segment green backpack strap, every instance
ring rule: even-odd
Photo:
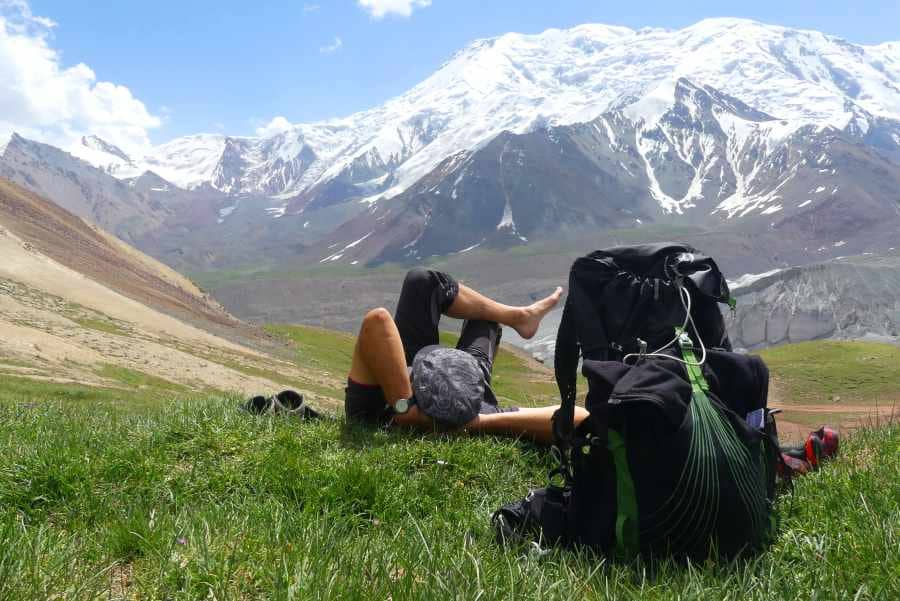
[[[678,343],[682,356],[690,384],[691,384],[694,395],[702,395],[705,397],[710,390],[708,383],[703,373],[700,365],[693,352],[693,344],[687,333],[681,328],[676,328],[676,332]]]
[[[615,430],[609,428],[608,433],[607,447],[611,454],[614,462],[616,481],[617,512],[615,530],[616,541],[615,548],[615,555],[622,559],[633,559],[639,552],[639,533],[638,510],[636,495],[634,484],[629,468],[624,438]]]

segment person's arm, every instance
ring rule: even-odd
[[[513,436],[524,436],[543,444],[551,444],[554,439],[552,424],[552,417],[558,406],[548,406],[539,408],[522,408],[517,411],[489,414],[481,414],[463,427],[465,431],[473,433]],[[575,422],[576,426],[589,415],[583,407],[575,407]]]

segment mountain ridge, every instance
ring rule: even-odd
[[[592,24],[528,35],[512,33],[476,41],[460,50],[418,85],[376,107],[344,117],[311,124],[298,124],[266,138],[206,134],[179,138],[157,147],[143,164],[179,186],[188,188],[207,183],[238,193],[260,193],[289,199],[342,176],[355,186],[392,173],[390,185],[364,187],[357,195],[397,195],[455,151],[470,149],[504,131],[524,133],[537,127],[590,121],[603,112],[650,94],[658,85],[684,77],[727,92],[754,107],[778,117],[844,126],[862,111],[878,117],[900,118],[900,44],[859,45],[814,31],[787,28],[741,19],[706,19],[681,30],[644,29],[636,30]],[[229,139],[233,147],[240,147],[239,162],[224,156]],[[366,166],[365,180],[348,172],[353,164]],[[113,164],[112,171],[125,178],[140,174]]]

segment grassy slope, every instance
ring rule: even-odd
[[[851,404],[879,401],[885,403],[900,401],[900,347],[872,342],[817,341],[778,346],[760,352],[776,379],[776,383],[785,388],[786,398],[795,403],[816,403],[831,402],[836,395],[843,402]]]
[[[252,418],[235,410],[236,399],[200,402],[180,402],[139,415],[126,414],[107,405],[79,406],[70,404],[0,405],[0,599],[192,598],[331,598],[336,599],[483,598],[803,599],[894,599],[900,590],[900,426],[861,431],[845,445],[845,454],[826,469],[798,481],[794,500],[780,503],[781,534],[771,551],[754,560],[725,564],[635,566],[613,565],[583,554],[554,551],[542,556],[523,549],[496,547],[489,524],[490,512],[544,481],[549,456],[529,445],[508,440],[440,437],[346,429],[340,423],[302,424],[280,419]]]
[[[476,598],[773,598],[897,598],[900,586],[900,425],[860,431],[845,445],[845,455],[828,469],[798,481],[795,499],[781,501],[782,532],[772,550],[756,560],[733,564],[613,566],[580,554],[554,551],[545,556],[495,546],[489,524],[490,512],[544,482],[550,459],[544,451],[518,441],[427,436],[348,429],[340,423],[308,424],[250,417],[235,410],[239,398],[187,399],[169,383],[146,378],[141,374],[102,368],[104,376],[134,389],[126,404],[120,390],[96,389],[0,376],[0,599],[91,598]],[[275,326],[270,331],[294,342],[299,365],[339,375],[348,368],[353,337],[315,329]],[[554,398],[550,375],[508,351],[500,353],[494,382],[502,397],[538,404]],[[800,347],[766,351],[775,376],[791,383],[792,352],[808,358],[814,349]],[[830,385],[829,346],[811,379],[795,390]],[[855,375],[869,382],[884,370],[884,362],[865,358]],[[864,357],[874,357],[877,347],[865,346]]]

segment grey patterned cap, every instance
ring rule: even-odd
[[[470,354],[458,349],[436,346],[430,346],[422,349],[414,358],[411,375],[414,395],[419,406],[425,414],[446,425],[457,426],[467,423],[478,415],[488,385],[478,361]]]

